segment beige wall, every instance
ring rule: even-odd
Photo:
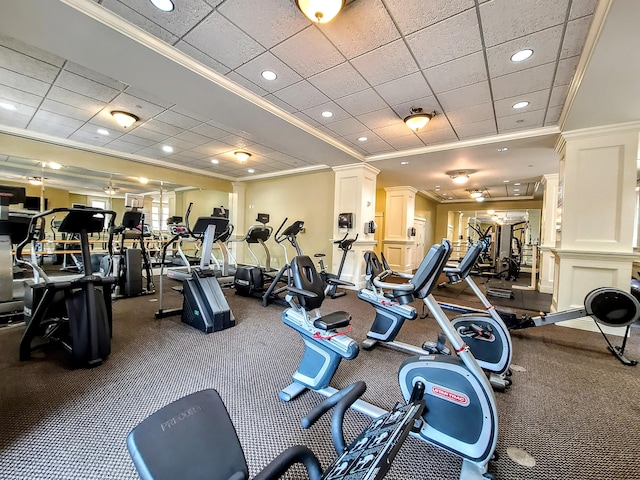
[[[190,215],[190,221],[191,227],[199,216],[209,216],[212,214],[214,207],[220,207],[229,208],[230,204],[229,197],[229,193],[224,191],[212,190],[195,189],[193,190],[187,190],[176,192],[175,212],[170,212],[170,215],[176,215],[185,217],[189,205],[192,201],[193,205]]]
[[[320,172],[251,182],[246,183],[246,226],[236,228],[237,233],[246,232],[249,226],[255,224],[257,213],[266,213],[270,215],[270,224],[274,230],[274,234],[284,219],[288,216],[287,226],[297,220],[305,221],[305,232],[298,235],[298,241],[303,252],[312,258],[315,253],[326,253],[325,264],[330,266],[332,261],[332,238],[333,226],[337,219],[332,219],[335,177],[333,171],[328,170]],[[272,268],[280,268],[284,262],[283,248],[275,242],[272,236],[267,243],[272,259]],[[289,259],[296,254],[293,249],[287,242]]]
[[[425,230],[425,248],[428,249],[435,243],[435,229],[436,223],[437,203],[434,201],[424,196],[417,194],[415,198],[415,216],[427,219],[426,220]]]

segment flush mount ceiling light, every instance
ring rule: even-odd
[[[162,148],[163,151],[167,153],[173,153],[174,151],[173,147],[172,147],[168,145],[163,145]]]
[[[174,10],[174,5],[172,1],[173,0],[150,0],[153,5],[160,10],[166,12],[170,12]]]
[[[470,190],[470,193],[471,197],[476,199],[483,196],[482,192],[479,190]]]
[[[45,166],[47,166],[52,169],[55,170],[60,170],[62,167],[62,165],[56,162],[55,162],[49,161],[51,162],[46,162],[42,165]]]
[[[18,108],[14,105],[9,103],[1,102],[0,103],[0,108],[11,111],[16,111],[17,109]]]
[[[242,163],[246,162],[251,156],[251,154],[247,152],[243,151],[235,151],[234,154],[238,160]]]
[[[214,158],[215,159],[211,159],[211,163],[214,164],[218,164],[219,162],[219,160]]]
[[[445,173],[452,179],[454,183],[461,185],[465,183],[469,180],[469,175],[476,172],[474,170],[453,170]]]
[[[101,128],[102,129],[98,129],[97,132],[98,133],[102,135],[108,136],[109,135],[109,131]]]
[[[295,2],[298,7],[307,18],[313,22],[318,23],[326,23],[332,20],[340,11],[344,5],[344,0],[296,0]]]
[[[321,114],[323,117],[328,118],[332,117],[333,115],[334,114],[330,111],[323,111]]]
[[[43,181],[41,177],[32,177],[28,179],[28,180],[30,184],[35,186],[39,186],[43,184]]]
[[[532,49],[524,49],[515,53],[510,57],[511,61],[516,62],[520,62],[527,59],[532,56],[534,52],[533,51]]]
[[[277,74],[275,72],[268,70],[266,70],[262,72],[261,75],[265,80],[272,81],[276,79],[277,78]]]
[[[248,173],[255,173],[255,170],[253,169],[248,169]]]
[[[357,139],[360,142],[364,142],[368,140],[368,137],[364,136],[362,136]]]
[[[139,120],[139,117],[130,113],[122,111],[112,111],[111,114],[114,118],[118,124],[124,128],[128,128],[129,127]]]
[[[112,195],[116,194],[119,190],[118,188],[110,187],[105,187],[104,192],[108,195]]]
[[[425,113],[422,108],[415,107],[411,107],[410,111],[410,115],[404,118],[404,123],[412,130],[416,132],[422,128],[437,114],[434,110],[432,113]]]
[[[142,184],[148,184],[149,180],[148,178],[144,177],[139,177],[139,182]]]

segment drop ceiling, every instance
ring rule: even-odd
[[[237,181],[365,162],[381,170],[378,186],[409,185],[441,201],[468,199],[468,188],[481,189],[491,198],[532,198],[542,175],[558,171],[558,158],[554,151],[562,110],[574,78],[587,39],[603,23],[596,0],[352,0],[329,25],[312,25],[290,0],[176,0],[173,13],[160,12],[147,0],[25,0],[4,5],[0,25],[0,102],[15,105],[16,111],[0,109],[0,130],[116,155],[137,162],[159,164],[217,178]],[[437,113],[425,128],[414,134],[402,121],[413,106]],[[125,109],[141,119],[127,130],[116,125],[109,112]],[[454,188],[446,170],[476,170],[467,186]],[[517,64],[509,56],[523,48],[533,48],[534,56]],[[232,153],[239,148],[253,154],[246,164],[239,164]],[[278,74],[271,83],[260,76],[265,69]],[[512,104],[528,100],[528,107],[515,111]],[[162,151],[167,144],[174,152]]]

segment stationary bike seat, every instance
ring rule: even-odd
[[[337,311],[323,316],[319,318],[314,321],[314,327],[323,330],[331,330],[347,326],[350,324],[352,316],[347,312],[343,311]]]

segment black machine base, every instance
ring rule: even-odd
[[[191,278],[183,280],[183,298],[182,321],[206,333],[210,333],[235,326],[235,320],[213,270],[196,269]]]

